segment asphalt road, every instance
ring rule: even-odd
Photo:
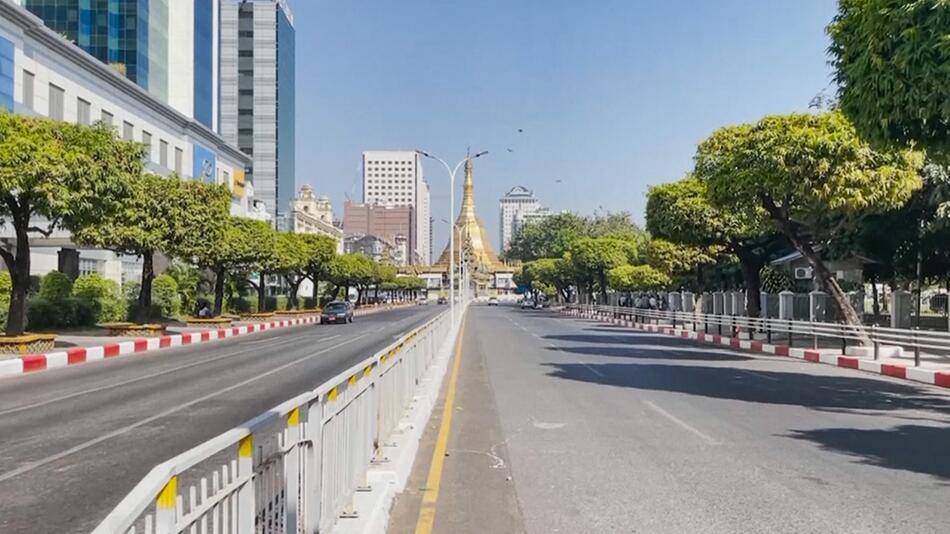
[[[434,526],[434,533],[473,534],[492,523],[501,531],[539,534],[575,532],[698,533],[950,533],[950,394],[941,389],[788,358],[753,355],[661,335],[638,332],[547,312],[473,306],[467,320],[457,397]],[[419,496],[424,492],[431,451],[442,414],[435,412],[406,493],[398,497],[390,534],[415,532]]]
[[[89,532],[153,466],[231,428],[289,398],[313,388],[390,343],[405,332],[431,318],[446,307],[432,305],[394,310],[357,318],[353,324],[293,327],[210,343],[129,356],[0,381],[0,533]]]

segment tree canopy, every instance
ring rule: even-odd
[[[921,183],[917,170],[922,166],[922,154],[911,151],[875,151],[859,138],[851,123],[839,112],[766,117],[755,124],[721,128],[700,144],[697,152],[695,175],[707,183],[712,204],[722,209],[730,209],[750,217],[763,212],[811,264],[821,285],[832,294],[841,313],[850,324],[859,324],[858,317],[837,282],[814,251],[813,242],[830,238],[855,224],[866,215],[900,206]]]
[[[827,29],[832,42],[829,51],[832,58],[841,110],[852,120],[861,136],[876,143],[907,145],[913,143],[928,150],[931,156],[946,159],[950,145],[950,3],[945,0],[839,0],[838,13]]]
[[[612,268],[607,274],[609,286],[620,291],[639,291],[658,290],[670,285],[672,281],[669,275],[649,265],[623,265]]]
[[[0,222],[11,225],[16,235],[15,245],[0,247],[0,255],[11,273],[12,289],[6,332],[9,336],[21,334],[26,326],[26,299],[29,286],[30,264],[29,235],[35,233],[48,234],[55,226],[76,232],[90,224],[114,215],[128,197],[131,178],[139,175],[143,167],[143,150],[141,145],[117,139],[111,129],[103,126],[87,127],[56,121],[0,112]],[[46,221],[46,227],[34,226],[35,217]]]

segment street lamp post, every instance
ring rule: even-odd
[[[454,186],[456,173],[461,166],[467,161],[481,157],[488,154],[486,150],[467,157],[463,159],[453,168],[448,165],[443,159],[421,150],[416,150],[417,154],[440,162],[448,172],[450,181],[450,217],[455,217],[454,202]],[[455,247],[455,232],[450,230],[449,262],[450,261],[449,269],[450,303],[451,316],[453,325],[456,317],[455,308],[455,293],[453,280],[453,276],[455,269],[455,259],[454,255]]]

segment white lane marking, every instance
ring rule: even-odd
[[[297,364],[344,345],[351,343],[368,335],[365,333],[359,336],[326,348],[311,355],[292,361],[266,372],[174,407],[137,422],[120,428],[56,454],[28,463],[16,469],[0,475],[0,482],[2,482],[91,447],[107,440],[118,436],[189,407],[235,389],[242,387],[279,372]]]
[[[742,369],[736,369],[740,372],[755,376],[766,380],[773,381],[779,381],[779,378],[774,377],[748,370]]]
[[[590,365],[586,363],[582,362],[577,362],[579,363],[586,368],[596,375],[603,378],[605,377],[605,375]]]
[[[649,407],[657,413],[663,416],[678,426],[702,439],[704,441],[709,445],[715,446],[720,444],[720,442],[692,426],[648,400],[642,401]]]
[[[193,367],[210,363],[224,359],[254,352],[261,349],[253,348],[229,353],[216,357],[193,362],[118,382],[111,383],[101,386],[80,391],[31,404],[0,411],[0,416],[36,408],[82,396],[88,394],[107,390],[138,382]],[[288,339],[274,342],[273,347],[275,348],[301,341],[301,338]],[[243,343],[247,346],[251,343]]]

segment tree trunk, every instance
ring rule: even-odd
[[[287,274],[285,278],[289,288],[288,301],[287,306],[289,310],[294,310],[298,308],[298,300],[297,296],[301,282],[302,284],[303,277]]]
[[[602,305],[607,305],[607,285],[606,272],[602,270],[599,274],[599,280],[600,292],[602,301],[599,303]]]
[[[746,294],[747,316],[757,318],[761,316],[761,281],[760,272],[765,260],[753,252],[747,247],[735,247],[735,252],[739,260],[742,275],[746,288]]]
[[[361,306],[363,294],[363,290],[362,286],[357,286],[357,291],[356,302],[355,306],[357,307]]]
[[[872,290],[872,308],[876,319],[881,315],[880,304],[877,286],[877,276],[873,274],[870,278]]]
[[[258,312],[263,314],[266,310],[266,301],[265,294],[266,290],[265,281],[265,273],[261,272],[259,275],[259,282],[257,287],[258,297]]]
[[[312,292],[314,304],[315,308],[320,306],[319,287],[319,281],[316,275],[311,275],[312,284],[313,288]]]
[[[848,298],[833,275],[808,242],[800,236],[789,221],[785,219],[776,221],[782,231],[793,245],[799,251],[812,267],[821,288],[830,294],[841,316],[846,324],[852,328],[853,332],[860,340],[863,345],[868,346],[872,344],[869,336],[865,331],[861,320]]]
[[[146,251],[142,256],[143,261],[140,291],[137,302],[137,307],[135,321],[140,324],[145,324],[150,320],[150,316],[152,300],[152,283],[155,276],[153,262],[153,251]]]
[[[4,260],[11,275],[12,288],[7,323],[5,333],[9,336],[17,336],[23,334],[27,325],[27,302],[30,280],[30,247],[27,229],[29,222],[28,217],[18,217],[14,216],[14,226],[16,234],[16,245],[15,256],[6,251],[3,255]]]
[[[215,274],[214,303],[213,314],[216,318],[221,315],[223,306],[226,273],[224,267],[216,269]]]

